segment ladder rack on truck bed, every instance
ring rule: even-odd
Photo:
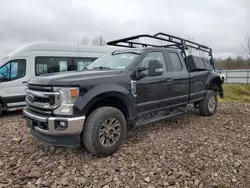
[[[126,47],[131,48],[135,48],[134,44],[135,45],[140,45],[143,47],[166,47],[164,48],[173,47],[177,47],[183,49],[193,48],[194,49],[203,51],[209,53],[209,55],[212,55],[212,49],[207,46],[200,44],[178,37],[164,33],[160,32],[153,35],[146,34],[142,34],[124,38],[107,42],[107,45],[116,46]],[[172,43],[174,44],[166,45],[161,45],[149,44],[140,42],[130,41],[133,40],[138,39],[141,38],[147,38],[156,39],[167,42]]]
[[[138,45],[142,47],[147,47],[166,48],[170,48],[181,49],[185,59],[187,58],[187,55],[185,50],[187,50],[190,48],[200,51],[206,52],[211,57],[210,62],[213,68],[215,69],[214,64],[212,53],[212,49],[207,46],[197,43],[178,37],[168,34],[160,32],[153,35],[146,34],[142,34],[124,38],[107,42],[107,45],[113,46],[117,46],[130,48],[134,48],[138,47],[134,45]],[[142,38],[156,39],[163,42],[167,42],[171,44],[164,45],[161,45],[145,43],[141,42],[133,41],[134,40],[139,39]],[[200,60],[201,62],[204,60]],[[205,58],[200,58],[203,59]]]

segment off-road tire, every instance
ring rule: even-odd
[[[199,108],[200,114],[204,116],[210,116],[214,115],[217,109],[218,102],[217,100],[217,96],[216,92],[212,90],[208,90],[207,93],[206,97],[201,102],[200,100]],[[211,101],[209,100],[214,100],[214,105],[209,106]],[[213,108],[211,107],[214,106]]]
[[[101,157],[110,155],[117,151],[120,147],[122,145],[127,133],[127,129],[126,120],[122,112],[119,110],[115,108],[111,107],[100,107],[92,112],[88,117],[85,124],[83,132],[83,144],[86,149],[86,150],[95,155]],[[109,118],[115,118],[120,124],[120,135],[114,145],[108,147],[103,145],[100,140],[99,132],[102,125],[104,121],[108,119]]]

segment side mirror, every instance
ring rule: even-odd
[[[162,63],[161,63],[157,60],[151,60],[149,61],[148,70],[148,76],[158,76],[163,74],[163,67]]]
[[[135,74],[136,72],[136,77],[138,80],[142,78],[147,76],[148,75],[144,72],[142,72],[148,69],[145,67],[139,67],[137,68]]]
[[[0,73],[0,82],[4,82],[8,81],[8,79],[2,75]]]

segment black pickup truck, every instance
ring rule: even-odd
[[[28,86],[26,100],[26,107],[23,111],[31,134],[36,140],[52,145],[62,147],[77,147],[83,145],[91,153],[98,156],[106,156],[111,154],[118,150],[126,137],[127,130],[131,127],[138,126],[183,114],[188,104],[194,104],[195,108],[199,109],[201,115],[210,116],[216,112],[217,106],[217,95],[223,98],[222,82],[219,75],[215,71],[211,48],[197,43],[163,33],[158,33],[154,35],[142,34],[108,42],[107,45],[126,47],[107,54],[98,59],[81,71],[76,71],[45,75],[33,78],[28,82]],[[209,55],[209,59],[186,54],[187,48],[192,48],[197,50],[201,50]],[[141,38],[152,39],[161,41],[161,45],[138,42]]]

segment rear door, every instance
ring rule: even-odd
[[[165,53],[166,53],[166,57],[168,57],[168,61],[170,65],[170,69],[168,73],[169,78],[173,79],[172,80],[171,97],[173,106],[179,106],[188,104],[189,96],[189,82],[190,80],[188,71],[181,53],[177,51],[171,50],[166,50]]]

